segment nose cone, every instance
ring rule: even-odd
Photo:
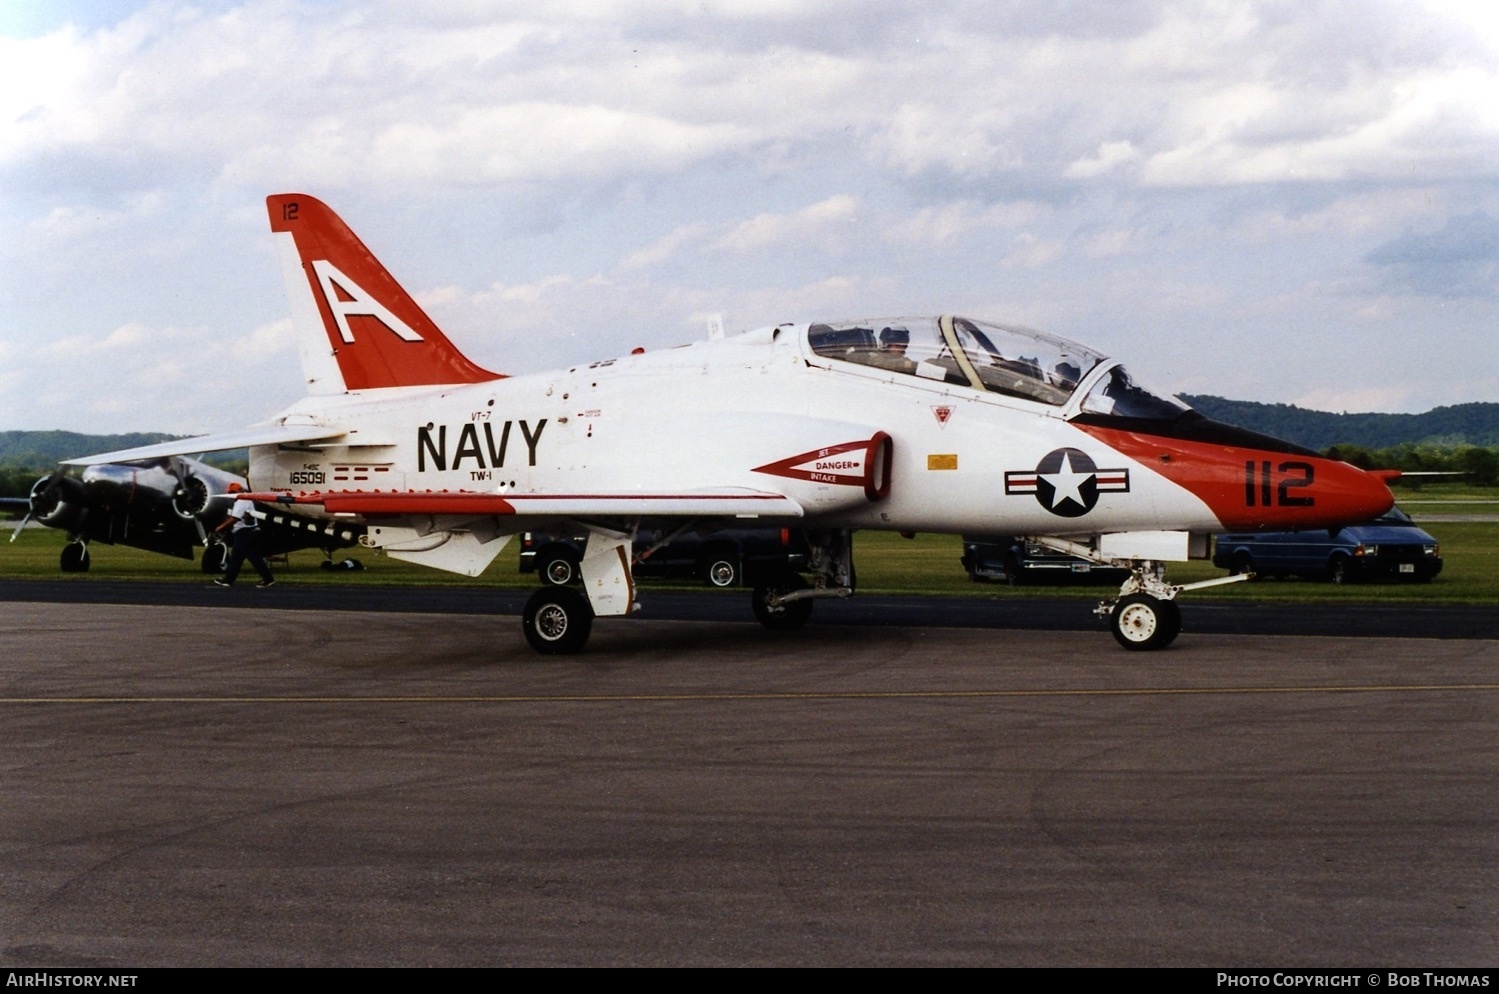
[[[1337,527],[1372,520],[1389,510],[1395,502],[1383,478],[1286,442],[1198,417],[1189,419],[1127,431],[1091,424],[1078,425],[1195,495],[1207,505],[1226,531],[1274,531]]]
[[[1284,531],[1340,527],[1375,519],[1393,507],[1394,498],[1384,480],[1347,463],[1321,457],[1269,450],[1226,447],[1215,452],[1182,453],[1171,460],[1172,478],[1207,503],[1227,531]]]
[[[1394,506],[1394,497],[1384,479],[1346,463],[1328,459],[1318,459],[1311,462],[1319,478],[1314,487],[1315,504],[1299,509],[1307,520],[1296,514],[1298,524],[1291,527],[1337,527],[1371,520],[1384,514]],[[1277,522],[1263,527],[1285,527]]]

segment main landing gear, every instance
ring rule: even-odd
[[[61,572],[68,573],[77,573],[88,572],[90,565],[90,557],[87,545],[83,540],[74,540],[65,545],[60,554],[59,564]]]
[[[581,651],[590,636],[594,613],[586,597],[571,587],[550,586],[535,592],[526,604],[523,614],[523,630],[527,641],[536,652],[546,655],[574,654]]]
[[[527,643],[537,652],[548,656],[579,653],[586,645],[595,617],[624,616],[638,609],[631,569],[631,534],[591,528],[582,560],[576,565],[583,582],[580,586],[546,586],[531,595],[523,611],[522,626]],[[752,608],[755,618],[770,631],[792,631],[803,627],[810,618],[816,598],[846,598],[854,593],[855,579],[852,558],[852,532],[844,530],[832,530],[808,535],[811,551],[808,564],[811,582],[792,570],[762,579],[752,590]]]
[[[815,599],[846,598],[852,596],[857,585],[852,556],[852,532],[842,529],[807,533],[810,548],[808,571],[812,577],[811,582],[791,571],[755,586],[752,595],[752,608],[757,621],[771,631],[791,631],[801,628],[810,618]]]

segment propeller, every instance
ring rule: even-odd
[[[12,543],[18,538],[22,531],[40,511],[43,517],[54,512],[60,500],[57,495],[64,473],[60,467],[50,474],[39,479],[31,488],[27,513],[16,526],[10,539]]]

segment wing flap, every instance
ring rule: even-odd
[[[354,514],[366,516],[451,515],[565,517],[583,516],[750,517],[803,517],[802,505],[779,494],[745,490],[723,490],[688,493],[507,494],[463,491],[386,491],[264,492],[246,495],[249,499],[269,503],[321,505],[329,514]]]

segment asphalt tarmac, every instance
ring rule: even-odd
[[[361,583],[354,573],[346,585],[298,585],[294,578],[262,592],[250,580],[227,591],[207,583],[148,583],[77,578],[50,580],[0,580],[0,605],[10,601],[107,604],[139,604],[239,608],[272,606],[281,609],[519,615],[532,589],[378,586]],[[1181,601],[1185,633],[1218,633],[1482,639],[1499,639],[1499,613],[1493,606],[1360,604],[1221,602],[1204,601],[1187,595]],[[1106,631],[1106,626],[1091,613],[1100,598],[1114,591],[1098,587],[1095,598],[1032,597],[1012,598],[859,595],[847,600],[818,600],[813,615],[813,624],[979,628],[1054,631]],[[690,591],[646,587],[641,593],[642,611],[632,620],[752,621],[748,590]]]
[[[221,592],[211,605],[58,603],[0,595],[0,849],[0,965],[22,967],[506,965],[877,965],[1496,966],[1499,951],[1499,639],[1347,637],[1209,631],[1202,619],[1163,653],[1124,653],[1106,632],[821,622],[779,637],[747,622],[600,620],[586,654],[550,659],[531,654],[510,615],[312,609],[288,590]]]

